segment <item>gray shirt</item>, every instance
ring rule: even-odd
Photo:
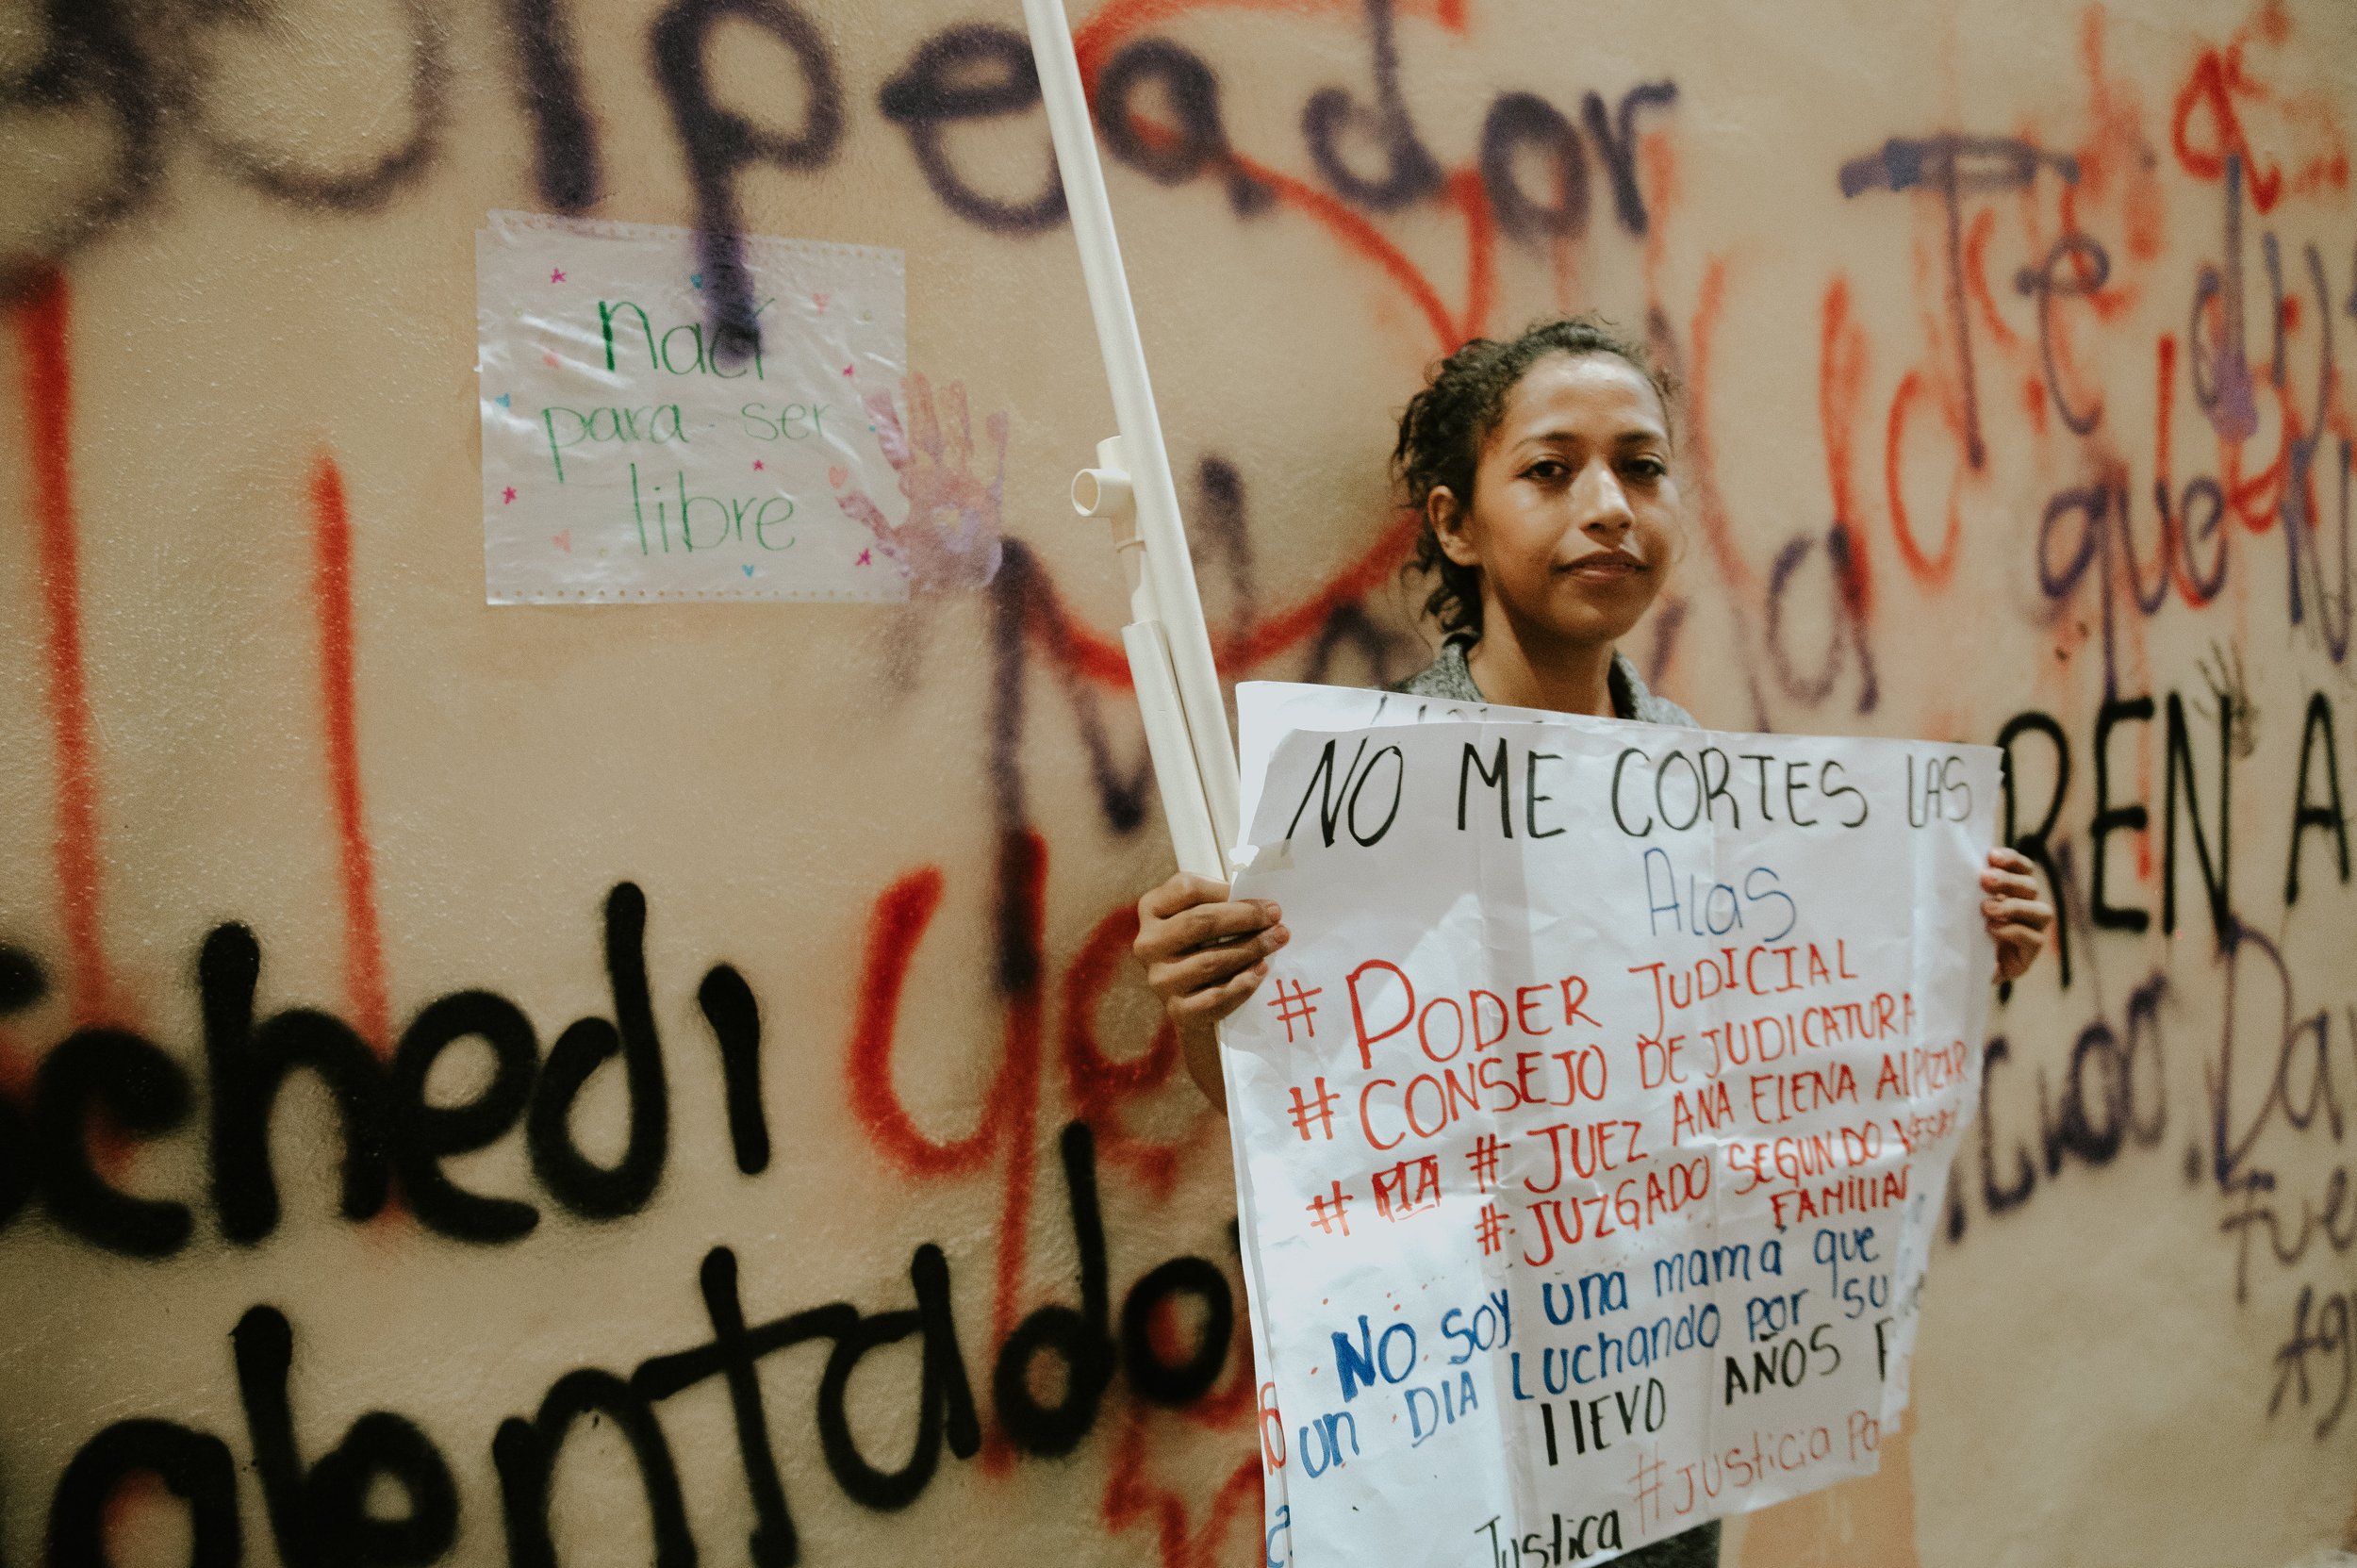
[[[1392,689],[1453,701],[1482,702],[1487,701],[1472,678],[1466,656],[1475,638],[1460,632],[1448,637],[1432,665]],[[1680,705],[1651,693],[1630,662],[1616,651],[1607,679],[1616,718],[1648,722],[1692,727],[1695,721]],[[1720,1524],[1715,1521],[1636,1550],[1616,1560],[1629,1568],[1715,1568],[1719,1561]]]
[[[1477,638],[1462,632],[1450,635],[1431,665],[1391,689],[1405,693],[1464,702],[1488,702],[1472,677],[1466,657]],[[1607,680],[1616,718],[1694,728],[1696,720],[1678,704],[1652,693],[1628,659],[1615,651]]]

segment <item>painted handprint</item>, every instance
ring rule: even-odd
[[[863,403],[909,506],[905,523],[894,528],[865,492],[854,489],[837,497],[844,511],[872,533],[878,550],[902,572],[913,597],[933,596],[987,585],[997,573],[1002,557],[1001,505],[1009,425],[1003,410],[987,415],[984,428],[996,451],[995,469],[986,482],[979,475],[969,410],[963,383],[950,382],[941,389],[942,412],[936,412],[932,388],[921,372],[905,377],[902,388],[909,412],[905,429],[890,393],[868,393]]]

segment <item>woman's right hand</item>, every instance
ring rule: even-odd
[[[1132,949],[1144,967],[1148,985],[1161,999],[1198,1082],[1204,1082],[1206,1058],[1216,1074],[1216,1056],[1207,1048],[1215,1041],[1215,1024],[1240,1007],[1265,976],[1267,958],[1290,940],[1277,905],[1265,900],[1230,900],[1227,884],[1183,871],[1146,894],[1138,903],[1139,931]]]

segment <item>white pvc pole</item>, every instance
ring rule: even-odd
[[[1177,861],[1181,870],[1220,881],[1228,879],[1225,854],[1214,831],[1193,763],[1187,730],[1159,622],[1140,619],[1123,628],[1123,640],[1132,672],[1134,689]]]
[[[1239,769],[1117,240],[1063,0],[1024,0],[1026,19],[1120,433],[1098,446],[1099,466],[1075,480],[1074,503],[1085,515],[1112,520],[1131,593],[1132,620],[1122,634],[1178,863],[1187,871],[1227,881],[1226,850],[1239,841]],[[1271,1365],[1263,1318],[1263,1294],[1243,1143],[1233,1145],[1254,1348],[1259,1366]],[[1286,1518],[1285,1473],[1265,1471],[1265,1518]],[[1230,1074],[1226,1092],[1232,1104],[1239,1081]]]
[[[1219,848],[1238,842],[1238,767],[1173,481],[1113,221],[1079,68],[1062,0],[1024,0],[1025,15],[1113,400],[1138,529],[1146,555],[1145,578],[1186,734],[1192,767]],[[1186,808],[1164,789],[1165,811],[1175,823]],[[1125,635],[1134,670],[1143,649]],[[1157,779],[1169,778],[1162,753],[1156,752]],[[1142,703],[1151,704],[1143,678],[1138,683]]]

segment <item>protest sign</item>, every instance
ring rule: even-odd
[[[1239,693],[1250,826],[1236,894],[1277,900],[1294,938],[1222,1035],[1263,1400],[1271,1561],[1294,1566],[1595,1562],[1704,1523],[1874,1470],[1882,1430],[1903,1406],[1915,1306],[1948,1162],[1975,1098],[1993,959],[1976,879],[1993,837],[1998,754],[1986,747],[1706,732],[1316,688],[1246,685]]]
[[[896,390],[907,360],[902,256],[895,251],[750,236],[735,240],[751,286],[757,334],[714,322],[702,250],[685,229],[493,211],[477,237],[478,336],[487,598],[490,602],[677,602],[702,600],[906,600],[909,586],[890,543],[847,514],[837,498],[864,493],[894,525],[906,509],[863,397]]]

